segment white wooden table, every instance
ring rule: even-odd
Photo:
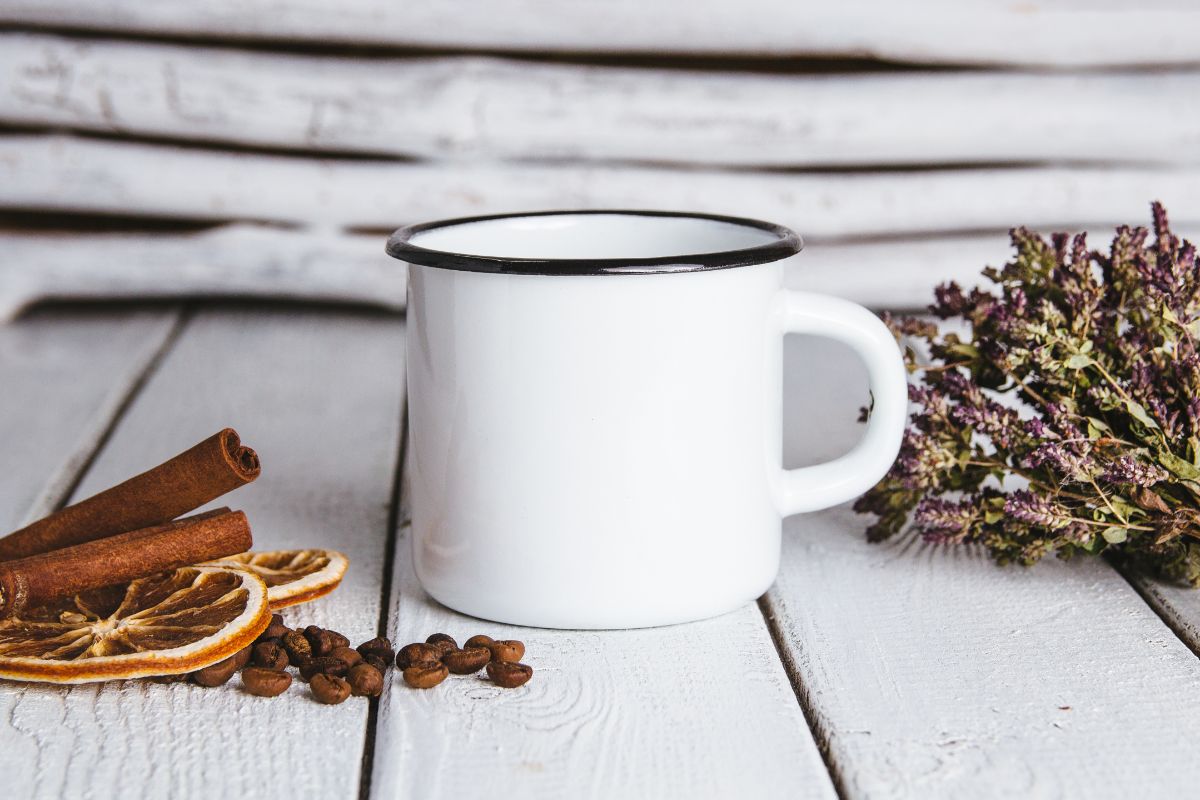
[[[224,425],[234,425],[264,458],[264,477],[228,500],[249,513],[260,547],[330,546],[346,551],[353,563],[343,587],[328,598],[286,613],[290,622],[332,626],[360,642],[382,631],[402,644],[441,629],[461,639],[478,631],[525,640],[536,678],[520,690],[500,690],[481,680],[454,680],[428,692],[411,691],[392,678],[381,699],[327,707],[310,701],[303,683],[275,701],[247,696],[233,684],[218,689],[133,682],[70,689],[0,682],[0,797],[30,797],[614,797],[1156,797],[1194,794],[1200,782],[1200,664],[1195,655],[1200,596],[1121,575],[1104,562],[1047,563],[1034,569],[997,568],[972,549],[935,549],[910,540],[870,546],[862,538],[864,521],[845,508],[788,520],[780,579],[760,602],[715,620],[654,630],[580,633],[512,628],[463,618],[427,600],[411,575],[402,475],[404,321],[399,315],[306,308],[193,306],[61,308],[39,311],[0,329],[0,527],[8,528],[149,466]],[[785,461],[790,465],[825,459],[852,444],[865,381],[857,366],[832,344],[803,340],[789,343]]]

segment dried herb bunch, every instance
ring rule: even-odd
[[[1163,206],[1153,203],[1154,238],[1142,227],[1119,227],[1107,254],[1089,249],[1084,235],[1055,234],[1047,240],[1023,228],[1011,232],[1015,255],[1003,268],[983,270],[993,286],[965,291],[953,282],[937,287],[931,313],[944,323],[911,317],[887,320],[906,348],[906,361],[921,380],[909,388],[915,409],[899,457],[889,474],[855,504],[856,511],[879,515],[867,534],[873,541],[888,538],[909,524],[934,543],[982,543],[999,562],[1033,563],[1050,552],[1062,557],[1109,552],[1166,576],[1200,585],[1200,277],[1195,246],[1172,235]]]

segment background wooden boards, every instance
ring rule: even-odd
[[[816,244],[893,244],[900,255],[860,261],[844,272],[808,260],[824,291],[891,307],[923,304],[931,279],[979,272],[981,251],[1002,253],[1009,227],[1090,229],[1103,238],[1115,224],[1144,222],[1149,201],[1165,200],[1182,230],[1200,228],[1196,177],[1200,147],[1200,63],[1194,44],[1200,13],[1181,0],[1144,4],[925,0],[901,9],[873,0],[816,7],[811,4],[578,2],[566,7],[529,0],[451,0],[427,5],[359,0],[330,5],[309,0],[132,3],[125,0],[0,0],[0,319],[45,298],[251,296],[399,307],[403,272],[381,276],[381,235],[404,223],[453,215],[552,208],[618,206],[701,210],[756,216],[789,224]],[[968,237],[979,247],[954,248]]]
[[[901,62],[1010,65],[1094,66],[1197,63],[1191,33],[1197,29],[1196,11],[1184,0],[1159,0],[1136,9],[1112,2],[1082,4],[1068,0],[1053,0],[1017,5],[1001,0],[983,0],[966,5],[936,0],[903,10],[880,0],[854,0],[827,6],[749,0],[735,6],[715,0],[640,3],[633,0],[575,2],[570,9],[542,0],[457,0],[432,4],[398,4],[382,0],[352,0],[333,7],[318,0],[289,0],[285,2],[218,0],[198,5],[184,0],[163,0],[149,5],[130,0],[7,0],[0,8],[0,20],[34,25],[263,41],[329,42],[440,49],[507,50],[529,52],[766,57],[872,57]]]
[[[1200,74],[1193,70],[1117,72],[910,71],[808,74],[604,65],[473,56],[346,56],[16,33],[0,35],[0,121],[15,125],[52,126],[109,134],[289,150],[433,159],[493,158],[538,161],[614,161],[783,168],[1060,162],[1195,163],[1200,157]]]

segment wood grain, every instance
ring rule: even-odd
[[[855,0],[825,5],[746,0],[737,4],[705,0],[646,3],[633,0],[587,0],[565,7],[536,0],[453,0],[435,3],[395,3],[388,0],[348,0],[335,5],[315,0],[210,0],[201,4],[184,0],[2,0],[0,22],[83,29],[216,38],[349,43],[407,47],[572,53],[736,55],[750,57],[864,57],[906,62],[1074,66],[1197,63],[1194,37],[1198,16],[1187,0],[1164,0],[1136,7],[1112,3],[1081,4],[1056,0],[1016,4],[1002,0],[979,0],[966,5],[934,0],[915,9],[872,0]]]
[[[1030,569],[997,567],[975,549],[935,548],[906,539],[872,546],[862,538],[866,519],[842,508],[791,519],[786,526],[783,569],[766,602],[790,666],[846,797],[1085,797],[1170,796],[1189,793],[1200,777],[1190,743],[1200,732],[1200,662],[1104,561],[1047,562]],[[858,435],[849,408],[866,398],[862,369],[847,369],[847,352],[833,345],[806,340],[789,350],[791,436],[787,459],[794,464],[822,460],[848,447]],[[794,377],[803,368],[808,380]]]
[[[357,160],[327,160],[50,136],[0,137],[0,209],[92,213],[214,221],[245,220],[389,230],[406,221],[505,211],[574,207],[684,209],[758,217],[789,225],[811,240],[865,236],[1006,230],[1013,225],[1101,228],[1148,219],[1147,203],[1156,197],[1166,203],[1180,227],[1200,222],[1200,168],[1028,168],[833,174],[803,174],[671,169],[606,165],[444,164]]]
[[[355,303],[396,310],[404,308],[407,265],[385,256],[381,235],[356,235],[321,229],[292,230],[252,225],[230,225],[197,233],[81,233],[0,231],[0,322],[36,301],[51,299],[88,300],[167,297],[223,297]]]
[[[291,623],[337,627],[357,642],[376,635],[389,501],[392,493],[402,398],[403,323],[388,316],[304,311],[217,311],[194,318],[121,422],[77,492],[88,494],[157,462],[226,424],[233,425],[262,456],[263,477],[222,500],[247,511],[259,549],[328,546],[348,553],[352,566],[342,587],[328,598],[286,612]],[[63,689],[36,685],[6,688],[0,695],[1,767],[13,797],[95,796],[112,797],[248,796],[271,786],[271,792],[290,797],[356,797],[367,713],[365,700],[333,708],[311,702],[304,684],[295,685],[282,700],[248,697],[233,683],[219,689],[133,682]]]
[[[871,73],[779,75],[535,63],[493,58],[346,58],[25,34],[0,35],[0,122],[265,147],[437,158],[510,158],[536,160],[603,160],[765,166],[943,164],[1022,162],[1196,162],[1200,157],[1200,74],[1193,71],[1079,74],[993,72]]]

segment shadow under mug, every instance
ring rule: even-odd
[[[413,556],[417,578],[434,599],[465,614],[507,623],[556,628],[626,628],[678,623],[726,613],[761,595],[774,580],[780,560],[781,517],[843,503],[869,488],[888,470],[898,451],[907,414],[906,375],[897,345],[882,321],[860,306],[832,297],[785,290],[781,260],[800,252],[801,238],[784,227],[755,220],[699,214],[614,210],[512,214],[441,221],[399,228],[388,241],[387,253],[411,264],[408,299],[408,397]],[[790,470],[782,469],[782,340],[790,332],[827,336],[852,346],[868,367],[874,408],[864,436],[850,453],[827,463]]]

